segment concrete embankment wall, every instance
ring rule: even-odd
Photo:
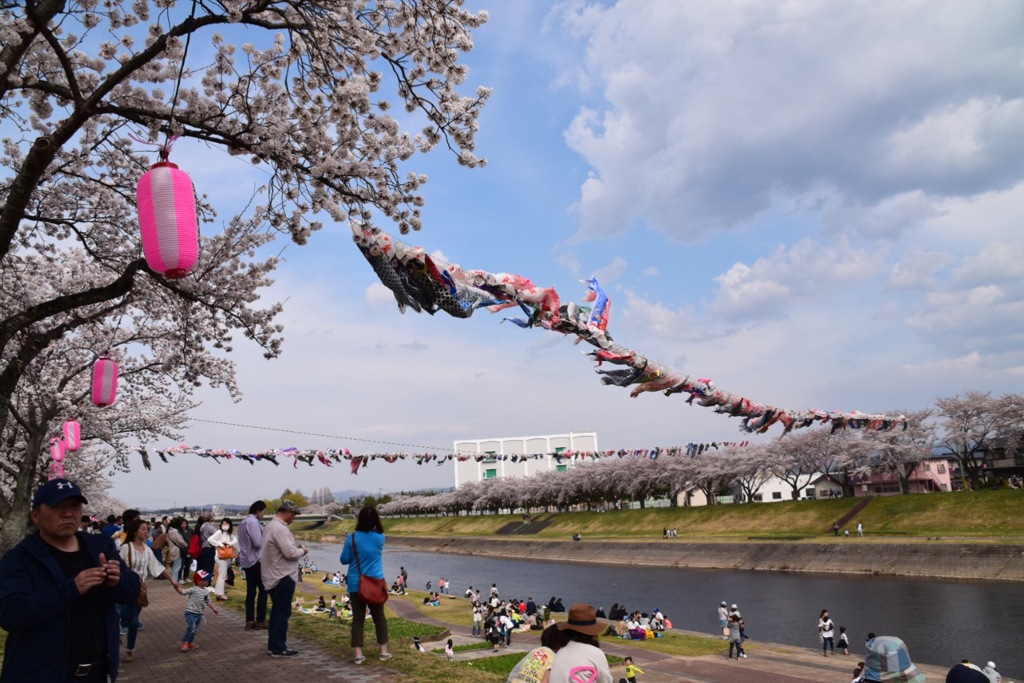
[[[688,543],[682,540],[663,540],[647,542],[510,540],[486,538],[435,538],[388,536],[388,549],[484,556],[507,556],[591,564],[813,572],[1024,581],[1024,546],[950,543],[946,542],[880,543],[851,539],[845,542],[823,544],[771,542],[718,543]]]

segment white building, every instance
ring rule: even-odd
[[[598,451],[597,432],[569,433],[565,434],[454,441],[453,448],[457,454],[471,456],[465,461],[455,460],[455,488],[469,482],[493,478],[522,477],[531,476],[540,472],[562,471],[578,462],[568,457],[559,462],[555,455],[567,451]],[[520,456],[543,456],[524,458]]]

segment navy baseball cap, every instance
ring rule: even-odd
[[[42,504],[46,504],[55,507],[68,498],[77,497],[84,503],[88,502],[78,485],[67,479],[60,478],[56,479],[51,479],[37,489],[34,495],[31,507],[35,508]]]

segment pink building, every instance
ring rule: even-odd
[[[951,491],[951,478],[949,464],[945,458],[933,458],[906,465],[910,475],[906,478],[905,493],[926,493]],[[854,496],[859,497],[883,495],[894,495],[900,493],[900,483],[895,473],[878,473],[866,478],[857,476],[850,481]]]

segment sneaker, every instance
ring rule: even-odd
[[[363,664],[365,661],[365,656],[362,656],[354,658],[354,664],[359,665]]]
[[[120,635],[127,635],[128,631],[128,627],[124,626],[121,627]]]
[[[180,646],[181,651],[186,652],[189,650],[189,644],[186,642],[182,642],[181,647]]]
[[[385,653],[380,655],[380,659],[381,661],[385,661],[389,660],[393,657],[392,653],[388,652],[390,653]]]
[[[137,629],[138,631],[142,631],[144,629],[144,625],[140,620],[137,624]]]
[[[188,643],[188,646],[189,650],[193,650],[199,648],[199,644],[192,642],[194,643]]]
[[[740,657],[745,658],[747,658],[747,655],[744,653],[740,655]]]
[[[289,649],[284,651],[276,652],[271,652],[271,657],[296,657],[299,653],[298,651]]]

